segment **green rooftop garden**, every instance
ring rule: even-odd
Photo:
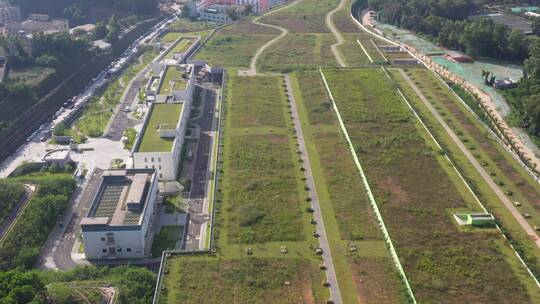
[[[172,94],[172,90],[182,90],[186,88],[187,84],[187,80],[182,78],[182,70],[178,70],[176,66],[167,66],[164,75],[164,79],[158,91],[158,95],[167,95]]]
[[[183,53],[188,50],[190,46],[194,43],[196,39],[192,38],[188,38],[182,37],[176,44],[166,55],[165,58],[168,59],[172,59],[174,54],[177,53]]]
[[[159,134],[159,125],[177,125],[183,105],[183,103],[169,103],[165,104],[155,103],[149,113],[148,123],[142,133],[140,143],[137,149],[137,152],[166,152],[171,151],[174,138],[162,138]]]

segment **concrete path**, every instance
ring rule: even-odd
[[[340,0],[339,5],[327,14],[326,17],[325,22],[327,26],[336,38],[337,42],[332,45],[331,48],[332,52],[336,58],[337,62],[342,68],[347,66],[341,55],[338,50],[339,46],[344,43],[344,39],[342,35],[338,30],[335,25],[332,19],[335,13],[343,8],[347,0]]]
[[[319,235],[320,248],[324,251],[322,256],[324,263],[327,268],[326,273],[327,280],[330,284],[330,288],[331,299],[337,304],[342,303],[339,287],[328,240],[326,233],[315,183],[313,177],[302,128],[290,79],[289,75],[285,75],[285,81],[291,106],[293,120],[302,161],[305,169],[304,173],[306,178],[306,183],[309,188],[309,196],[311,199],[311,207],[314,211],[313,216],[316,222],[316,230]]]
[[[456,134],[453,131],[439,114],[412,80],[408,76],[404,71],[400,69],[400,73],[406,81],[408,85],[412,87],[414,91],[420,98],[424,105],[428,108],[430,112],[444,129],[466,157],[506,207],[511,213],[520,225],[540,249],[540,239],[533,228],[525,219],[509,199],[495,183],[488,173],[466,147]]]

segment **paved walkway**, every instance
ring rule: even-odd
[[[311,199],[311,207],[314,211],[313,216],[316,222],[316,230],[319,235],[320,248],[324,251],[322,256],[324,263],[327,268],[326,273],[327,280],[330,284],[330,288],[331,299],[337,304],[342,303],[339,287],[331,253],[330,247],[326,233],[323,219],[315,183],[313,177],[302,128],[290,79],[289,75],[285,75],[285,81],[291,106],[293,120],[302,160],[305,168],[304,172],[306,179],[306,183],[309,188],[309,196]]]
[[[340,0],[339,5],[327,14],[326,17],[325,22],[327,26],[336,38],[337,42],[332,45],[331,48],[332,52],[336,58],[337,62],[342,68],[347,66],[344,60],[339,52],[338,47],[344,43],[344,39],[341,33],[336,27],[332,19],[334,14],[338,11],[342,9],[346,2],[346,0]]]
[[[420,98],[424,105],[428,108],[430,112],[436,119],[467,158],[497,196],[511,213],[520,225],[540,249],[540,239],[537,235],[534,229],[525,219],[508,198],[496,184],[485,169],[471,153],[459,138],[448,125],[415,84],[401,68],[400,73],[406,81],[408,85],[412,87],[414,91]]]

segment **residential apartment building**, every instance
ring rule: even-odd
[[[81,221],[82,235],[86,258],[90,260],[105,259],[127,259],[148,257],[151,253],[151,248],[154,236],[154,224],[157,212],[156,208],[158,193],[158,184],[156,171],[152,169],[127,169],[122,170],[111,170],[103,172],[99,186],[86,216]]]

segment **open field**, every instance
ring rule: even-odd
[[[205,46],[196,54],[195,59],[198,60],[208,60],[210,65],[230,67],[249,67],[250,62],[258,48],[272,39],[275,35],[261,34],[250,35],[242,34],[223,34],[219,32],[209,40]]]
[[[298,176],[293,159],[293,147],[292,138],[282,131],[286,127],[284,107],[285,101],[283,96],[282,79],[278,77],[258,76],[260,77],[229,77],[232,101],[230,105],[233,118],[230,123],[234,128],[226,139],[228,156],[225,162],[227,178],[224,184],[224,200],[228,210],[228,231],[229,243],[247,243],[273,241],[299,240],[303,239],[303,230]]]
[[[165,289],[160,296],[161,303],[323,303],[328,296],[328,289],[321,284],[325,279],[324,272],[317,268],[322,259],[313,252],[319,241],[309,236],[313,228],[309,223],[310,213],[303,211],[309,205],[304,202],[306,195],[301,177],[303,175],[296,157],[295,140],[291,132],[282,77],[272,76],[239,77],[231,70],[227,81],[227,89],[222,181],[217,191],[223,195],[216,203],[217,210],[214,234],[217,252],[214,256],[181,256],[170,258],[166,265],[168,273],[164,278]],[[248,247],[254,249],[251,256],[245,253]],[[281,246],[286,246],[288,253],[280,253]],[[290,286],[286,286],[285,282],[290,282]]]
[[[258,70],[266,71],[287,73],[299,69],[314,69],[320,66],[337,66],[336,61],[331,51],[330,45],[335,41],[334,37],[330,34],[325,34],[307,33],[297,34],[291,33],[286,36],[268,48],[261,56],[258,61]]]
[[[382,240],[382,236],[359,176],[345,141],[340,132],[335,115],[318,71],[314,70],[293,73],[293,84],[303,127],[304,133],[326,229],[330,243],[343,303],[395,303],[404,302],[404,295],[393,265]],[[355,243],[360,249],[356,252],[350,252],[348,243]],[[371,268],[365,266],[374,264]]]
[[[443,157],[419,126],[413,115],[380,69],[349,69],[345,70],[326,70],[325,74],[347,129],[366,174],[413,291],[419,303],[438,303],[442,298],[447,303],[531,303],[532,299],[522,278],[515,273],[516,258],[507,254],[505,241],[496,230],[465,232],[457,228],[451,217],[453,210],[479,210],[471,195]]]
[[[167,266],[170,270],[166,283],[166,289],[162,303],[259,303],[263,304],[282,303],[323,303],[313,297],[312,290],[314,284],[320,284],[321,279],[319,270],[306,259],[267,258],[219,259],[204,257],[185,258],[179,257],[170,259]],[[289,282],[291,286],[285,286],[285,282]]]
[[[234,101],[231,106],[235,116],[232,122],[232,126],[236,128],[253,127],[284,127],[285,121],[282,108],[280,108],[280,103],[283,102],[282,97],[276,93],[282,90],[280,83],[277,78],[273,77],[259,76],[261,77],[255,77],[233,78],[231,92],[231,97]]]
[[[405,71],[406,75],[411,79],[440,115],[445,118],[445,122],[460,139],[471,153],[485,168],[491,178],[509,197],[513,201],[520,202],[519,212],[532,214],[531,218],[526,220],[533,226],[538,225],[537,201],[539,190],[539,186],[480,123],[477,118],[458,101],[449,88],[433,75],[424,70],[410,69]],[[429,111],[405,82],[405,80],[397,70],[391,70],[392,76],[400,86],[405,94],[421,114],[426,116],[426,123],[448,152],[451,157],[460,168],[482,201],[499,220],[504,229],[514,242],[514,246],[519,250],[533,272],[537,272],[540,267],[539,263],[540,255],[536,247],[506,207],[455,144],[439,123],[430,115],[425,115]],[[537,290],[536,284],[530,284],[529,289]]]

